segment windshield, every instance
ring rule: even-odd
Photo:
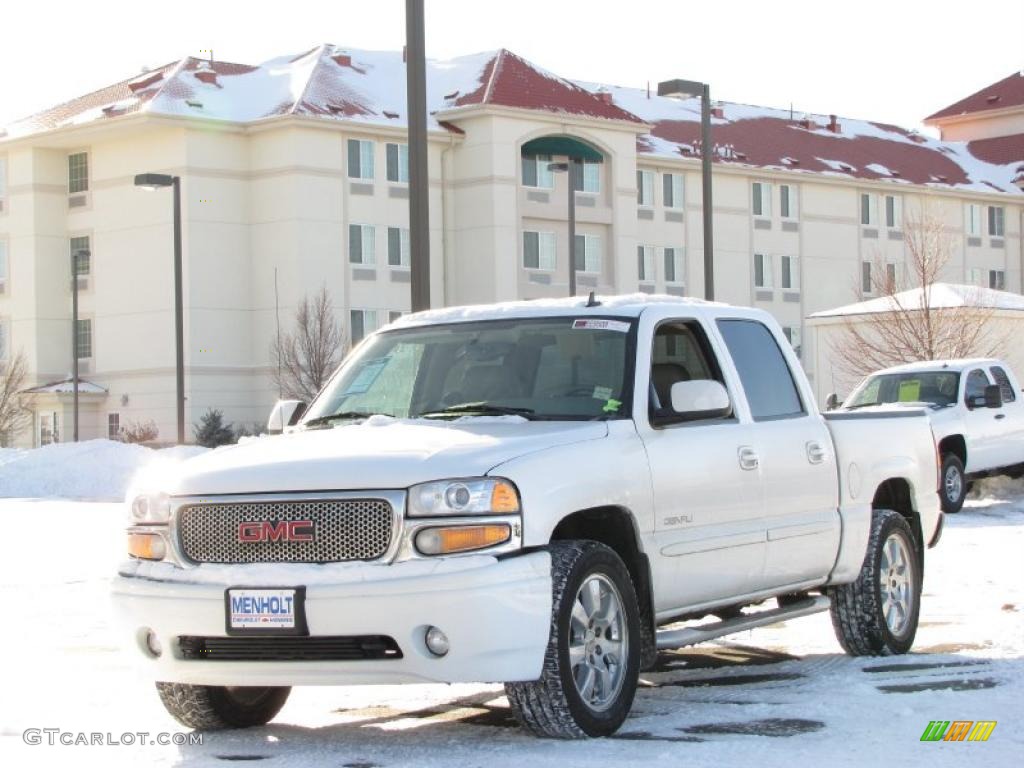
[[[924,371],[875,375],[868,378],[861,384],[851,397],[844,407],[853,408],[893,403],[927,403],[937,407],[943,407],[956,403],[960,376],[958,372],[927,372]]]
[[[630,413],[630,399],[634,321],[625,319],[568,317],[471,322],[385,331],[367,339],[343,365],[312,404],[302,424],[309,426],[374,414],[402,417],[453,418],[464,415],[517,414],[526,418],[579,420],[623,417]]]

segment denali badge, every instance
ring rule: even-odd
[[[299,520],[297,521],[244,521],[238,524],[238,542],[286,541],[297,542],[312,542],[314,538],[314,526],[312,520]]]

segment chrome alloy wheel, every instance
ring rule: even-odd
[[[905,539],[897,533],[893,533],[886,539],[881,555],[879,576],[883,615],[890,632],[897,636],[902,634],[908,626],[913,609],[915,577],[912,562]]]
[[[944,478],[944,487],[947,499],[952,503],[960,499],[963,487],[963,478],[961,473],[956,466],[949,466],[946,470]]]
[[[616,700],[623,685],[627,662],[629,637],[621,596],[613,583],[602,574],[591,574],[581,585],[576,595],[570,616],[569,641],[569,663],[576,688],[584,703],[594,711],[607,710]]]

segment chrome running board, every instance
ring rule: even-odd
[[[814,596],[789,605],[694,627],[660,630],[656,634],[656,645],[658,649],[670,649],[693,645],[723,636],[790,619],[809,615],[827,610],[830,606],[830,598],[826,596]]]

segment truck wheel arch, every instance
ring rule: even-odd
[[[554,528],[549,541],[572,540],[593,540],[608,546],[621,558],[629,573],[637,596],[643,642],[641,669],[647,669],[654,663],[656,656],[654,641],[655,628],[651,574],[649,559],[640,546],[640,540],[636,520],[630,511],[620,506],[601,506],[576,511],[563,517]]]
[[[919,512],[914,508],[911,484],[905,478],[889,478],[880,484],[876,490],[872,502],[872,509],[879,510],[893,510],[905,518],[913,534],[918,557],[923,576],[925,543]]]
[[[959,434],[953,434],[945,437],[939,442],[939,453],[943,456],[948,453],[952,453],[958,456],[966,469],[967,462],[967,453],[966,442],[964,436]]]

